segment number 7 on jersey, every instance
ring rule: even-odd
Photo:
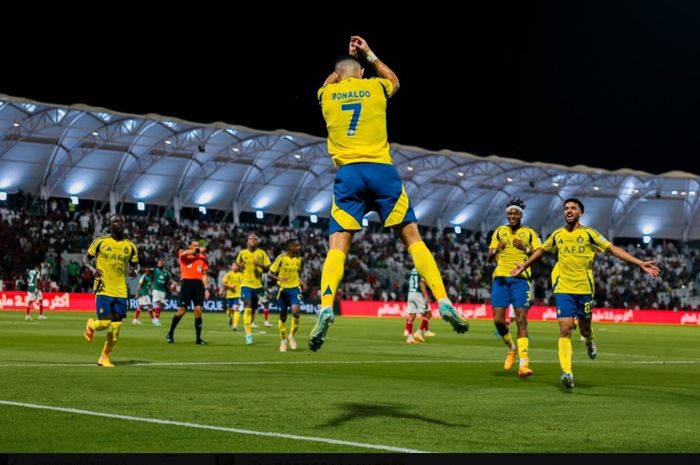
[[[353,111],[349,126],[347,134],[349,136],[355,136],[357,126],[359,121],[360,115],[362,108],[362,104],[358,102],[359,103],[352,103],[344,104],[340,107],[342,111]]]

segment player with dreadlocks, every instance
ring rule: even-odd
[[[526,261],[535,249],[541,247],[540,239],[534,230],[521,224],[525,205],[521,198],[513,198],[507,203],[505,211],[508,225],[499,226],[493,233],[489,247],[488,258],[496,260],[497,265],[493,273],[491,296],[494,322],[497,331],[508,349],[504,370],[510,370],[513,366],[516,353],[516,346],[505,320],[507,310],[511,304],[514,308],[517,327],[517,348],[519,355],[519,377],[528,377],[534,373],[529,366],[528,348],[529,344],[527,315],[532,299],[530,270],[526,270],[516,276],[511,276],[511,272],[515,266]]]

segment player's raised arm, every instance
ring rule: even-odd
[[[330,84],[337,83],[339,80],[339,76],[337,72],[333,71],[326,79],[323,84],[324,87]]]
[[[627,262],[637,266],[644,270],[648,274],[655,277],[659,276],[661,270],[655,265],[656,261],[644,261],[637,258],[627,252],[623,249],[617,246],[610,244],[607,249],[611,254]]]
[[[398,90],[400,86],[399,80],[396,74],[381,60],[374,54],[367,43],[362,37],[355,35],[356,36],[351,36],[350,49],[352,55],[353,45],[355,50],[359,50],[365,57],[369,63],[373,65],[378,76],[389,80],[393,84],[393,89],[389,96],[390,97],[394,95]]]

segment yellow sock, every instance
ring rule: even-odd
[[[566,337],[560,337],[558,340],[558,355],[561,367],[563,372],[568,373],[572,373],[572,348],[571,339]]]
[[[248,307],[247,306],[244,310],[244,317],[245,333],[248,334],[252,334],[252,309]]]
[[[111,326],[111,321],[109,320],[93,320],[92,328],[97,331],[101,331],[106,329]]]
[[[345,254],[341,250],[335,249],[330,249],[328,253],[323,266],[321,282],[321,307],[332,307],[334,301],[337,288],[344,274],[344,266],[346,258]]]
[[[111,353],[115,344],[115,339],[114,341],[113,333],[110,331],[106,336],[106,341],[103,348],[102,353],[102,355],[109,356]]]
[[[238,326],[240,318],[240,312],[236,310],[234,310],[233,313],[233,326],[236,327]]]
[[[286,331],[287,327],[286,326],[286,322],[279,320],[278,322],[278,326],[280,337],[282,340],[286,339]]]
[[[512,347],[513,343],[513,339],[511,334],[509,333],[505,334],[507,335],[502,336],[502,339],[505,344],[506,345],[507,345],[509,349]]]
[[[301,317],[297,316],[292,318],[290,334],[292,336],[294,336],[299,328],[300,324],[300,318]]]
[[[517,343],[520,361],[519,362],[520,366],[529,366],[529,355],[528,351],[529,345],[529,339],[526,337],[517,338]]]
[[[110,331],[113,336],[114,343],[118,340],[122,323],[123,322],[112,322],[111,326]]]
[[[434,258],[430,251],[422,240],[411,245],[408,249],[409,254],[411,255],[415,266],[419,274],[427,283],[435,299],[437,300],[448,297],[447,296],[443,281]]]

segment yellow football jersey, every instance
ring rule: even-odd
[[[353,76],[336,83],[329,84],[319,89],[317,94],[328,131],[327,148],[335,165],[339,166],[351,163],[366,162],[392,164],[389,147],[386,123],[386,109],[388,96],[393,93],[393,84],[389,80],[382,78],[358,79]]]
[[[139,260],[137,248],[135,244],[129,240],[125,239],[119,241],[115,240],[110,236],[103,236],[94,240],[89,247],[87,253],[91,256],[96,257],[96,268],[102,272],[102,276],[95,279],[94,288],[96,294],[120,298],[128,298],[128,293],[126,279],[130,263],[137,264]]]
[[[534,230],[526,226],[520,226],[514,233],[509,225],[501,225],[493,233],[489,247],[491,249],[497,249],[500,241],[506,244],[504,249],[497,252],[497,266],[493,273],[492,277],[510,277],[510,273],[517,265],[526,261],[529,255],[524,252],[513,245],[513,240],[518,239],[524,244],[534,250],[541,247],[541,242],[539,237]],[[531,276],[531,270],[528,268],[516,277],[521,277],[529,280]]]
[[[225,275],[223,279],[223,283],[231,286],[235,286],[235,289],[226,288],[226,293],[225,297],[228,299],[237,298],[241,298],[241,286],[243,275],[241,272],[228,271]]]
[[[289,289],[290,288],[296,288],[300,286],[300,274],[302,266],[302,260],[299,256],[292,258],[285,253],[276,258],[270,269],[274,273],[279,277],[278,283],[281,288]]]
[[[265,251],[258,248],[251,252],[246,247],[239,252],[236,260],[242,268],[243,279],[241,285],[246,287],[255,288],[260,288],[263,286],[262,281],[263,268],[254,264],[255,260],[268,267],[269,267],[271,263],[269,257]]]
[[[541,246],[547,252],[555,252],[559,255],[557,262],[552,272],[552,286],[554,294],[570,294],[593,295],[594,291],[593,265],[596,252],[604,252],[610,246],[610,242],[596,230],[586,226],[581,225],[570,232],[564,227],[555,230]]]

